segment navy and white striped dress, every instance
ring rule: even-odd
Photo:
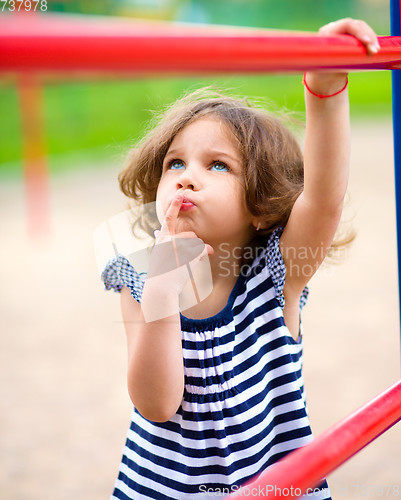
[[[134,408],[117,480],[112,499],[139,499],[176,500],[198,499],[235,491],[245,482],[291,451],[308,443],[312,437],[306,409],[302,371],[302,339],[295,341],[285,325],[283,317],[285,268],[279,249],[279,240],[282,230],[276,230],[270,236],[249,267],[247,273],[241,273],[223,310],[214,316],[204,319],[191,319],[181,316],[182,340],[185,375],[185,388],[181,406],[173,418],[166,423],[155,423],[147,420]],[[120,290],[125,285],[129,287],[134,298],[140,302],[143,285],[143,280],[125,257],[119,255],[108,263],[102,275],[106,289]],[[317,500],[330,499],[329,491],[325,482],[319,491],[304,498]],[[300,309],[305,304],[308,294],[306,289],[301,299]]]

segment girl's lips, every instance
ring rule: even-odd
[[[185,198],[184,198],[181,205],[180,210],[181,211],[186,211],[190,210],[195,207],[195,204],[189,200]]]

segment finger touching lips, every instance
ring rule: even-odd
[[[160,230],[162,234],[175,234],[176,224],[177,219],[182,203],[184,197],[180,194],[176,194],[172,200],[165,214],[163,222]]]

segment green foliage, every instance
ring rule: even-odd
[[[257,0],[101,0],[54,0],[48,3],[48,9],[55,12],[126,16],[166,20],[174,20],[215,24],[226,24],[240,26],[251,26],[283,29],[310,30],[316,31],[321,25],[343,17],[351,17],[364,19],[377,31],[382,34],[389,33],[389,4],[388,0]]]

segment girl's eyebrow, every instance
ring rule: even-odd
[[[179,156],[180,154],[180,150],[178,149],[170,149],[172,150],[168,150],[165,156],[165,158],[171,156]]]
[[[231,161],[236,163],[240,163],[240,159],[226,152],[218,150],[210,149],[205,151],[207,152],[206,153],[213,157],[217,160],[218,159],[224,157]],[[170,150],[166,153],[165,158],[172,157],[170,156],[175,157],[179,156],[183,153],[182,152],[180,148],[176,148]]]
[[[233,162],[239,163],[240,162],[239,158],[237,158],[226,152],[217,150],[209,150],[208,152],[212,155],[210,156],[215,156],[217,160],[218,159],[222,157],[224,157],[228,159]]]

